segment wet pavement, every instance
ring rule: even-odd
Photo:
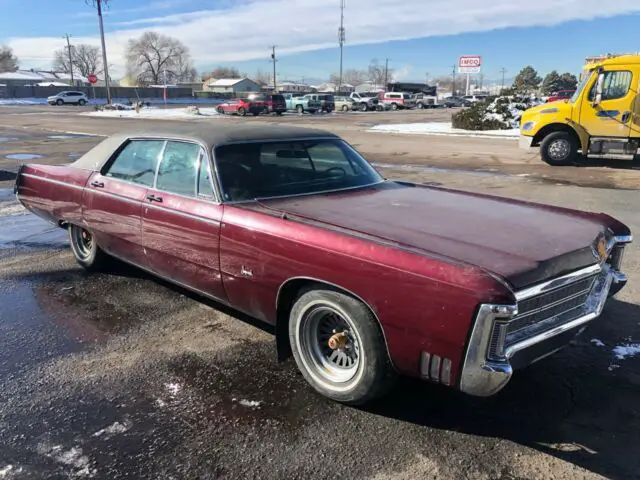
[[[614,348],[640,342],[640,250],[633,244],[624,260],[631,284],[615,299],[609,302],[601,318],[565,350],[517,373],[509,387],[495,397],[480,399],[416,381],[401,379],[389,396],[365,408],[344,407],[320,397],[307,386],[291,360],[277,363],[272,330],[252,319],[116,262],[104,273],[88,273],[77,265],[67,247],[66,233],[25,212],[15,203],[11,190],[0,190],[0,479],[132,478],[136,479],[291,478],[457,479],[610,478],[640,478],[640,354],[617,358]],[[609,212],[640,232],[640,219],[636,212],[637,192],[581,188],[533,183],[526,177],[399,169],[396,176],[485,191],[500,190],[502,195]],[[78,143],[96,140],[74,138],[51,154],[61,158],[77,151]],[[56,140],[39,138],[21,148],[38,150],[37,142]]]

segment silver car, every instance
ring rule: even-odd
[[[88,98],[86,94],[82,92],[78,91],[62,91],[55,95],[47,98],[47,102],[51,105],[56,105],[60,106],[66,104],[73,104],[82,106],[88,103]]]

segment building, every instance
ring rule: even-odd
[[[234,79],[211,79],[206,84],[206,90],[216,93],[227,93],[236,94],[240,92],[259,92],[261,88],[260,84],[248,78],[238,78]]]
[[[336,93],[338,89],[338,85],[332,82],[328,82],[318,86],[318,92]],[[353,85],[346,83],[341,84],[340,93],[350,93],[355,91],[355,87]]]
[[[63,86],[72,87],[89,86],[88,79],[78,75],[74,75],[74,83],[71,82],[71,75],[67,73],[59,72],[36,70],[20,70],[13,72],[6,72],[0,73],[0,83],[6,84],[9,87],[32,86]]]
[[[314,92],[314,89],[309,85],[300,82],[288,81],[277,82],[276,89],[278,92],[295,93],[309,93]],[[273,83],[265,87],[266,90],[273,90]]]

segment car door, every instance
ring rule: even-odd
[[[147,188],[153,186],[156,166],[165,144],[164,140],[146,139],[133,139],[126,142],[107,163],[103,169],[91,176],[83,194],[83,217],[86,224],[92,232],[98,243],[105,251],[119,258],[142,267],[146,267],[146,259],[141,241],[142,229],[141,217],[142,207],[146,200]]]
[[[224,301],[225,297],[220,273],[219,240],[223,207],[214,193],[209,155],[199,143],[169,140],[164,149],[157,171],[154,186],[148,190],[146,201],[142,211],[142,239],[148,266],[156,274]]]
[[[598,75],[593,82],[588,97],[588,101],[582,101],[580,108],[580,123],[592,137],[626,137],[630,136],[631,121],[633,117],[633,106],[636,96],[637,75],[630,69],[619,67],[615,70],[608,70],[600,73],[602,85],[602,98],[598,104],[594,104],[598,79]]]

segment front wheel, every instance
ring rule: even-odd
[[[341,108],[341,109],[343,112],[347,112],[349,109],[350,108],[346,105],[343,105]]]
[[[239,107],[237,111],[238,115],[243,116],[243,117],[246,116],[246,109],[243,107]]]
[[[362,103],[360,106],[360,111],[365,112],[368,110],[368,105],[366,103]]]
[[[83,99],[80,99],[78,103],[79,106],[84,106],[86,103],[87,102]]]
[[[578,157],[578,143],[576,137],[567,132],[559,131],[551,133],[544,138],[540,146],[540,151],[542,159],[549,165],[556,166],[568,165],[574,163]]]
[[[389,358],[381,328],[371,311],[360,301],[337,291],[320,287],[305,291],[299,296],[290,313],[289,328],[289,338],[293,354],[297,365],[303,375],[313,388],[326,397],[339,402],[355,405],[363,404],[383,395],[392,386],[395,374]]]
[[[395,111],[398,110],[399,107],[398,106],[396,103],[392,103],[391,108],[391,109]]]
[[[297,113],[299,114],[303,114],[304,112],[304,107],[302,105],[298,105],[296,108]]]
[[[223,108],[222,107],[218,107],[217,110],[218,114],[223,115],[225,114],[225,112]]]
[[[425,109],[425,107],[423,103],[418,103],[417,106],[417,108],[423,110],[421,109]]]
[[[65,102],[61,99],[57,99],[55,103],[57,104],[55,105],[62,106],[64,103]]]
[[[108,259],[108,255],[98,246],[91,232],[81,227],[74,225],[69,225],[68,230],[70,245],[77,263],[86,269],[93,270],[100,270],[105,264]]]

